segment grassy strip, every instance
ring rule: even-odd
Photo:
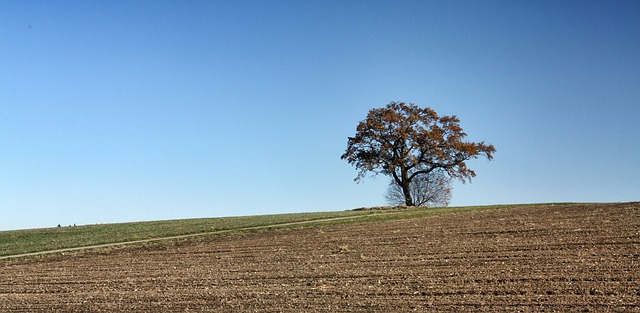
[[[426,218],[439,215],[460,213],[495,209],[516,207],[521,205],[493,205],[491,206],[480,206],[458,207],[428,208],[414,208],[394,210],[368,210],[369,214],[360,216],[359,218],[355,219],[319,220],[321,221],[306,223],[304,225],[266,226],[260,229],[266,230],[291,228],[304,226],[305,227],[311,226],[349,224],[365,222],[382,221],[406,219],[415,219]]]
[[[0,256],[12,255],[66,248],[86,246],[174,236],[245,228],[340,217],[357,216],[364,216],[376,213],[372,211],[368,212],[357,211],[343,211],[341,212],[302,213],[235,217],[191,219],[144,222],[92,225],[9,231],[0,231]]]
[[[465,212],[510,207],[515,205],[504,205],[500,206],[487,206],[427,209],[377,210],[282,214],[238,217],[192,219],[95,225],[10,231],[0,231],[0,256],[14,255],[27,253],[69,248],[156,238],[221,231],[230,231],[251,228],[251,231],[288,228],[318,225],[344,224],[357,222],[417,218],[456,212]],[[306,221],[318,221],[310,223],[285,225],[289,223],[308,222]],[[326,220],[345,217],[359,217],[346,219]]]

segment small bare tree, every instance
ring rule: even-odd
[[[429,173],[416,176],[410,183],[410,190],[415,206],[435,207],[448,205],[451,197],[451,187],[452,179],[446,175],[441,171],[433,171]],[[405,205],[405,196],[402,188],[395,180],[391,180],[385,197],[390,205],[396,206]]]

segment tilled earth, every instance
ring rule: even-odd
[[[0,312],[172,312],[195,311],[230,312],[498,312],[640,312],[640,203],[525,206],[476,212],[464,212],[419,219],[363,223],[217,236],[191,240],[11,261],[0,262]]]

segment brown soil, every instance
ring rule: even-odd
[[[294,229],[221,236],[116,249],[0,262],[0,312],[171,312],[194,311],[229,312],[497,312],[640,312],[640,203],[608,204],[544,205],[450,214],[428,218]]]

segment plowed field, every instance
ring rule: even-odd
[[[198,239],[12,261],[0,262],[0,312],[172,312],[195,311],[226,312],[411,312],[640,312],[640,203],[606,204],[541,205],[449,214],[426,218],[303,228],[209,237]]]

